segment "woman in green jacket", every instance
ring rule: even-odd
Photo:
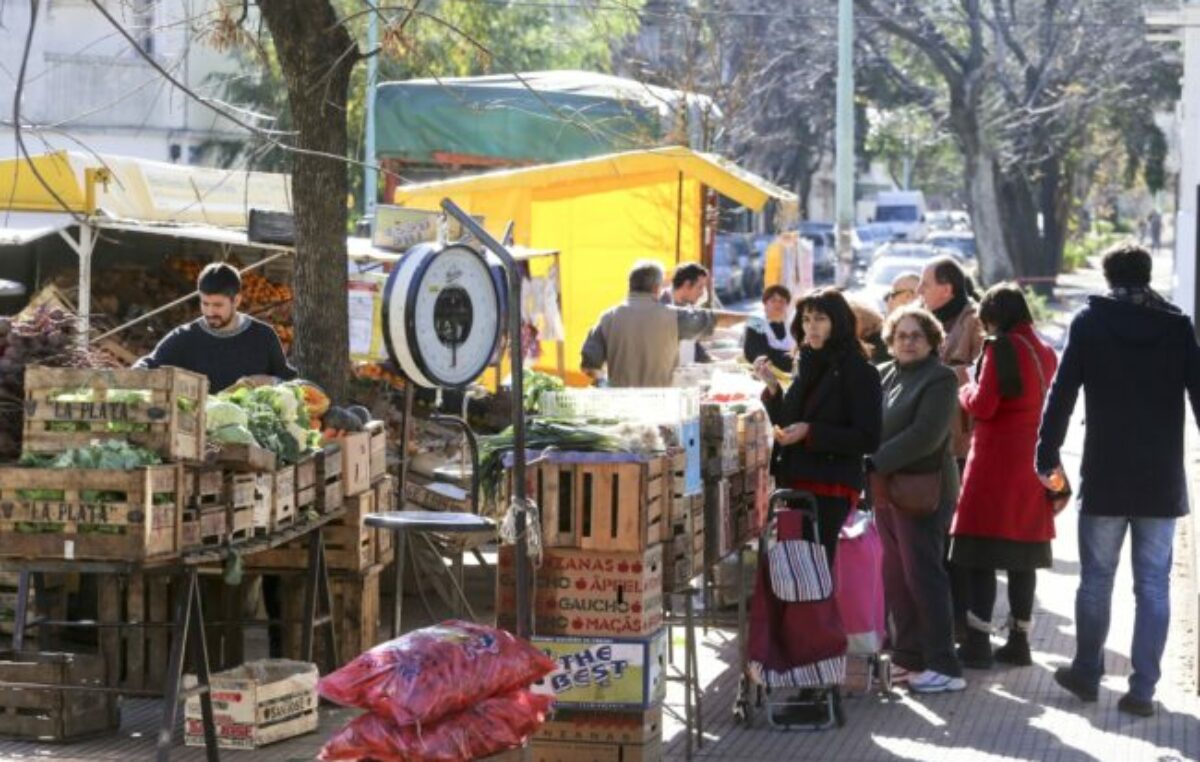
[[[869,466],[874,472],[873,483],[881,485],[888,475],[898,473],[940,473],[940,496],[934,512],[919,516],[901,511],[889,502],[884,488],[874,490],[877,524],[882,542],[885,600],[892,622],[893,680],[906,681],[913,692],[932,693],[963,690],[966,686],[954,647],[950,581],[943,565],[945,535],[959,490],[958,473],[950,443],[950,428],[958,403],[956,374],[939,360],[938,349],[945,337],[941,326],[931,312],[909,305],[889,315],[882,334],[895,360],[881,368],[883,395],[883,428],[880,448],[870,457]]]

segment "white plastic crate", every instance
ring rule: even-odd
[[[697,389],[657,388],[586,388],[544,393],[540,400],[541,411],[546,416],[564,418],[615,418],[627,421],[677,424],[700,416],[700,397]]]

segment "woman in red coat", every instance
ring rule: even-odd
[[[959,658],[966,667],[990,668],[994,660],[1019,665],[1031,665],[1028,637],[1033,610],[1037,569],[1052,565],[1050,542],[1054,536],[1054,507],[1029,463],[1033,462],[1043,402],[1057,366],[1056,353],[1034,333],[1030,310],[1019,287],[1002,284],[990,288],[981,302],[979,315],[990,338],[976,368],[975,381],[960,388],[960,404],[976,420],[957,510],[951,527],[951,561],[969,572],[968,640],[959,649]],[[992,614],[996,595],[996,573],[1000,568],[1006,571],[1011,615],[1008,642],[993,654],[990,639]]]

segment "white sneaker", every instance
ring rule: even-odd
[[[931,670],[926,670],[919,674],[911,677],[908,681],[909,689],[916,693],[930,693],[953,692],[965,690],[967,684],[964,678],[945,675]]]
[[[899,665],[892,663],[890,670],[890,676],[892,684],[906,683],[912,678],[920,673],[909,670]]]

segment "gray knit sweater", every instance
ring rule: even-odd
[[[880,448],[870,457],[876,471],[885,474],[900,471],[926,472],[942,468],[942,504],[939,514],[946,516],[952,511],[959,489],[959,477],[953,454],[947,443],[954,414],[958,404],[957,392],[958,386],[955,374],[934,355],[926,360],[902,367],[896,361],[881,366],[883,397],[883,428]]]

